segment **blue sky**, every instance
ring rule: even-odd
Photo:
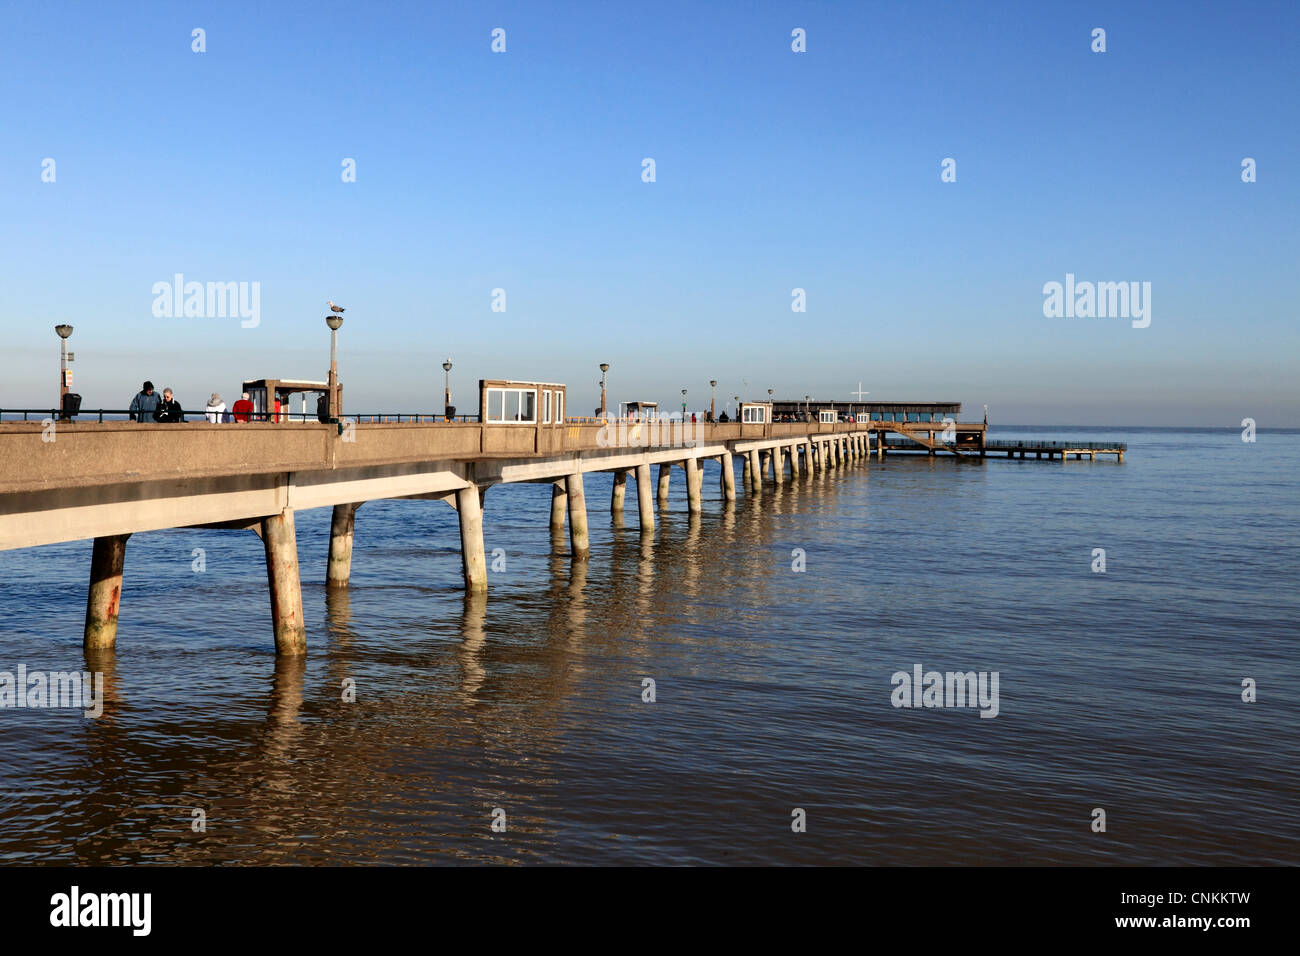
[[[327,297],[348,306],[340,349],[347,410],[438,410],[444,357],[452,357],[455,403],[473,412],[481,376],[568,382],[573,414],[596,405],[599,362],[610,362],[610,402],[638,397],[705,407],[711,377],[725,396],[744,392],[843,398],[862,381],[874,398],[963,401],[973,417],[988,402],[994,423],[1233,425],[1294,425],[1299,417],[1297,56],[1300,4],[666,3],[646,4],[9,4],[0,16],[0,222],[0,407],[48,405],[57,397],[57,322],[74,324],[75,387],[88,407],[124,407],[144,377],[173,387],[188,408],[251,377],[323,378],[328,362]],[[1082,280],[1151,282],[1152,320],[1044,318],[1042,286],[1069,273]],[[155,318],[152,287],[178,273],[191,281],[260,282],[260,325],[244,329],[237,318]],[[1241,182],[1242,158],[1257,160],[1258,182]],[[956,159],[957,182],[939,181],[943,158]],[[807,53],[791,52],[793,28],[807,30]],[[791,312],[793,288],[806,289],[807,313]],[[1093,28],[1106,29],[1106,53],[1090,51]],[[506,289],[507,312],[492,312],[492,289]],[[506,29],[506,53],[489,49],[495,27]],[[191,52],[193,28],[206,30],[206,53]],[[642,158],[656,160],[656,182],[642,182]],[[356,183],[340,180],[343,159],[356,160]],[[41,182],[44,158],[55,159],[56,181]]]

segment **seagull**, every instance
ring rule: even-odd
[[[328,304],[332,312],[341,314],[345,311],[344,307],[339,306],[334,304],[332,300],[328,300]]]

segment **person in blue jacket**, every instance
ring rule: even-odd
[[[153,422],[153,413],[159,403],[159,396],[155,393],[153,383],[145,380],[142,387],[142,391],[133,398],[129,408],[131,420],[138,422]]]

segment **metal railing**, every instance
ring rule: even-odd
[[[345,414],[342,419],[368,423],[387,422],[420,422],[424,423],[445,422],[445,416],[441,413],[365,413],[361,414]],[[59,420],[62,413],[59,408],[38,408],[16,409],[0,408],[0,421],[41,421],[47,418]],[[75,422],[122,422],[131,420],[131,412],[126,409],[91,409],[83,408],[70,418]],[[262,422],[319,422],[316,412],[291,412],[283,410],[279,412],[257,412],[247,413],[248,420]],[[187,422],[202,422],[207,414],[204,409],[185,410],[183,414]],[[478,422],[479,415],[458,415],[451,418],[452,422]],[[227,408],[226,413],[234,414]]]

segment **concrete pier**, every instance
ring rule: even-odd
[[[332,514],[327,574],[327,587],[345,587],[349,585],[354,535],[355,513],[359,503],[343,503],[334,506]]]
[[[855,451],[867,452],[866,432],[885,433],[873,423],[781,422],[703,423],[688,445],[662,437],[643,422],[632,422],[627,441],[612,444],[607,424],[566,423],[386,422],[357,423],[365,441],[350,442],[314,422],[250,423],[240,428],[216,429],[196,422],[163,427],[115,422],[73,422],[60,426],[58,482],[32,464],[47,451],[38,422],[5,422],[0,432],[0,551],[88,538],[94,541],[83,641],[88,649],[112,649],[115,641],[126,539],[132,534],[179,527],[260,531],[264,546],[275,646],[281,655],[303,654],[306,638],[295,526],[296,511],[331,507],[330,541],[325,580],[329,593],[346,596],[354,547],[356,510],[365,501],[389,499],[444,501],[458,510],[465,588],[480,593],[488,583],[483,536],[483,491],[516,483],[552,484],[550,522],[553,544],[569,529],[569,549],[576,560],[587,557],[591,548],[583,485],[586,472],[611,472],[613,527],[621,527],[629,472],[636,474],[643,554],[653,549],[655,494],[667,497],[672,466],[684,468],[688,510],[698,529],[705,460],[720,462],[720,498],[731,504],[736,498],[736,455],[741,456],[746,491],[758,504],[769,469],[776,484],[837,466]],[[137,466],[162,443],[167,450],[166,462],[145,474]],[[983,451],[983,425],[968,425],[969,444]],[[909,438],[923,431],[892,422],[888,430]],[[1069,446],[1071,456],[1097,449]],[[654,467],[659,466],[658,489],[652,487]]]
[[[576,472],[566,477],[566,489],[568,500],[571,554],[576,559],[587,558],[589,551],[589,536],[582,473]]]
[[[483,533],[482,502],[479,489],[474,485],[457,491],[456,496],[461,542],[463,574],[467,592],[487,590],[487,574]]]
[[[114,647],[120,604],[126,542],[130,534],[95,537],[93,544],[91,570],[84,629],[83,646],[86,651],[100,651]]]
[[[642,533],[653,531],[654,525],[654,510],[651,489],[651,464],[639,464],[636,468],[636,478],[640,525]]]
[[[306,643],[295,527],[293,510],[286,508],[283,512],[261,519],[261,534],[264,545],[275,646],[278,654],[289,655],[306,653]]]

